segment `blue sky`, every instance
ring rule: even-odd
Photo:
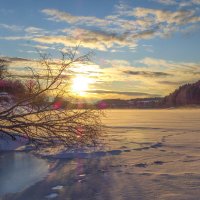
[[[14,73],[21,72],[24,66],[34,66],[34,60],[38,58],[38,54],[36,48],[42,52],[50,52],[55,59],[58,58],[58,50],[64,50],[68,47],[72,47],[81,42],[80,53],[84,52],[93,51],[95,55],[92,60],[89,67],[84,68],[86,77],[89,81],[88,94],[91,98],[135,98],[140,97],[163,96],[171,92],[181,84],[199,80],[200,70],[200,61],[199,57],[200,47],[200,0],[108,0],[102,0],[100,1],[90,0],[0,0],[1,5],[0,10],[0,55],[9,59],[13,57],[27,58],[26,62],[12,59],[11,68]],[[80,76],[80,71],[76,74]]]

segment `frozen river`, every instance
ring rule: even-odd
[[[42,200],[46,199],[65,200],[150,200],[199,200],[200,194],[200,121],[200,109],[172,109],[170,110],[106,110],[106,116],[103,120],[106,127],[106,131],[103,140],[103,145],[101,149],[97,149],[95,154],[84,156],[77,154],[68,159],[64,157],[66,159],[54,159],[49,161],[49,172],[47,176],[42,179],[46,173],[47,169],[47,163],[43,160],[38,160],[34,157],[27,157],[27,154],[19,154],[1,155],[1,161],[0,184],[4,184],[4,189],[0,188],[0,193],[13,192],[19,191],[14,194],[8,194],[1,199],[6,200]],[[15,188],[11,190],[7,188],[8,177],[11,185]],[[25,156],[22,160],[16,156]],[[16,177],[20,180],[14,183]],[[25,187],[26,184],[31,187]],[[2,166],[2,159],[4,164]],[[29,177],[28,179],[23,177]]]

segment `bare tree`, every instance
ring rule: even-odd
[[[37,146],[46,145],[58,145],[63,144],[69,146],[86,144],[95,142],[101,132],[101,126],[100,111],[92,108],[77,109],[74,104],[70,104],[63,109],[60,109],[59,103],[45,98],[50,96],[54,99],[61,97],[71,99],[68,89],[70,67],[76,63],[84,63],[90,61],[90,54],[77,57],[77,47],[73,51],[71,50],[66,53],[62,53],[62,57],[59,62],[56,63],[45,55],[41,55],[42,58],[40,62],[43,69],[42,73],[29,68],[31,75],[29,80],[23,81],[26,89],[26,93],[16,100],[16,99],[11,103],[1,108],[0,113],[0,135],[6,135],[14,140],[18,137],[24,138]],[[38,104],[34,103],[39,99],[46,103]]]

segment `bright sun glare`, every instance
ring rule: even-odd
[[[92,82],[93,81],[89,78],[85,77],[81,75],[77,75],[72,81],[72,92],[78,95],[83,96],[84,96],[86,92],[89,88],[89,86]]]

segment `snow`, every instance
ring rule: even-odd
[[[31,200],[38,199],[46,199],[48,195],[55,194],[58,196],[49,196],[49,198],[61,199],[84,200],[92,199],[95,200],[108,200],[112,199],[119,200],[145,200],[149,199],[170,200],[198,200],[200,196],[200,125],[199,121],[200,117],[200,109],[171,109],[169,110],[106,110],[107,117],[103,120],[106,126],[106,131],[104,135],[101,139],[101,145],[98,147],[91,147],[67,151],[63,149],[52,151],[40,152],[41,155],[48,159],[50,163],[50,168],[49,175],[40,182],[18,194],[11,195],[8,199],[13,200],[27,199]],[[63,186],[54,193],[51,193],[57,186]]]
[[[9,136],[5,135],[0,135],[0,151],[10,151],[14,150],[19,151],[30,150],[30,146],[27,145],[28,141],[28,140],[25,139],[20,137],[16,136],[16,140],[12,140]]]

